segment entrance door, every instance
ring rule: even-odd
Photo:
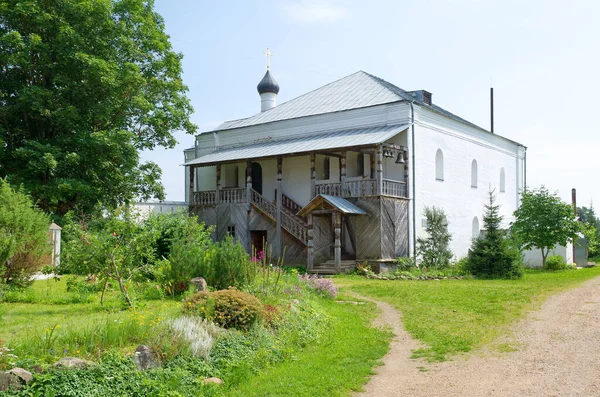
[[[314,263],[317,264],[325,262],[328,260],[333,258],[334,238],[332,224],[332,218],[331,214],[327,214],[323,215],[313,215],[313,237],[314,249],[313,253]]]
[[[252,255],[257,257],[259,252],[263,252],[263,255],[265,255],[265,250],[267,242],[267,234],[266,230],[253,230],[249,233],[251,233]]]
[[[258,163],[252,163],[251,178],[252,176],[252,188],[257,192],[262,195],[262,168],[260,164]]]

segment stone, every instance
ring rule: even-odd
[[[142,371],[154,368],[157,368],[161,366],[160,358],[150,347],[145,345],[140,345],[135,351],[133,358],[138,370]]]
[[[194,286],[196,291],[207,291],[207,284],[204,278],[200,277],[195,277],[190,280],[190,283]]]
[[[206,384],[212,384],[221,385],[223,384],[223,380],[219,379],[221,378],[213,377],[208,378],[204,379],[203,383]]]
[[[22,368],[15,367],[7,372],[11,374],[18,377],[20,379],[21,383],[27,384],[33,380],[33,375],[28,371]]]
[[[10,389],[17,389],[21,387],[21,383],[19,377],[8,372],[0,372],[0,391],[6,391]]]
[[[67,368],[82,369],[98,365],[94,362],[74,357],[63,357],[58,361],[53,364],[53,367],[60,368]]]

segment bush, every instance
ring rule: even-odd
[[[31,199],[22,190],[14,191],[5,180],[0,178],[0,283],[11,283],[15,285],[28,285],[31,276],[35,273],[45,264],[44,259],[48,260],[51,250],[49,242],[48,231],[50,220],[42,211],[35,207]]]
[[[395,260],[396,266],[396,270],[399,271],[409,271],[418,268],[416,261],[416,259],[411,257],[400,257]]]
[[[434,269],[441,269],[449,266],[453,255],[449,248],[449,243],[453,239],[448,229],[448,223],[446,215],[442,209],[434,207],[425,207],[424,212],[427,222],[426,231],[428,237],[417,239],[417,252],[421,262],[421,266]]]
[[[483,278],[496,278],[511,279],[522,278],[523,272],[519,248],[512,246],[506,232],[500,228],[503,217],[499,215],[499,206],[495,204],[495,196],[492,190],[489,194],[489,204],[485,204],[485,212],[483,217],[485,233],[474,240],[469,254],[465,269],[475,276]]]
[[[264,310],[260,301],[251,294],[233,289],[228,289],[211,292],[201,291],[184,301],[184,312],[189,314],[196,315],[211,321],[224,328],[232,328],[240,330],[247,330],[254,324],[262,319]]]
[[[321,295],[332,299],[336,297],[338,293],[338,289],[337,288],[331,279],[320,277],[317,275],[312,275],[307,274],[301,275],[299,277],[300,280],[305,282],[311,288]]]
[[[553,255],[549,257],[548,257],[546,261],[546,269],[549,270],[555,271],[556,270],[562,270],[574,268],[572,266],[568,265],[563,257],[558,255]]]

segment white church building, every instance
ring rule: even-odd
[[[368,261],[373,264],[391,262],[402,256],[414,256],[417,237],[425,234],[424,207],[435,206],[445,210],[453,238],[451,248],[457,259],[467,254],[472,238],[477,236],[482,226],[482,214],[490,189],[494,189],[507,225],[518,205],[525,182],[526,147],[475,125],[434,104],[431,93],[424,90],[406,91],[378,77],[360,71],[281,104],[276,103],[279,87],[268,69],[257,88],[261,98],[261,112],[247,118],[224,122],[214,130],[197,134],[194,147],[185,151],[185,163],[188,180],[186,191],[191,211],[207,224],[215,226],[215,239],[220,240],[231,234],[249,250],[264,250],[266,241],[276,257],[283,254],[285,264],[306,264],[308,271],[338,272],[360,261]]]

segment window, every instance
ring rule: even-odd
[[[330,178],[330,159],[329,157],[325,157],[324,159],[323,166],[322,179],[325,180],[329,180]]]
[[[478,187],[478,165],[476,160],[475,159],[472,161],[471,168],[471,187],[476,188]]]
[[[227,226],[227,235],[233,237],[231,238],[235,239],[235,226],[231,225],[233,226]]]
[[[443,156],[443,152],[439,148],[436,153],[435,162],[435,174],[436,180],[443,181],[444,179],[444,171]]]
[[[505,192],[505,173],[504,168],[501,168],[500,173],[500,192]]]
[[[357,160],[357,176],[363,176],[364,174],[364,155],[361,151],[361,153],[358,153]]]
[[[480,232],[479,221],[477,217],[474,217],[472,221],[472,238],[476,239],[477,238],[479,237]]]

